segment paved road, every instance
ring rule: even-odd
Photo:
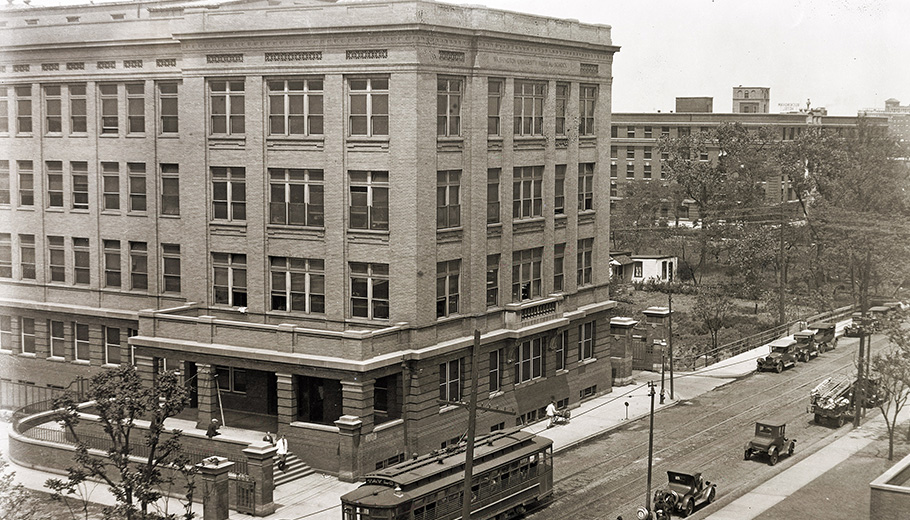
[[[702,508],[692,517],[701,519],[821,447],[820,441],[830,442],[832,433],[843,435],[849,431],[849,425],[839,431],[812,423],[812,416],[806,412],[809,391],[823,379],[836,373],[852,373],[858,345],[857,339],[842,338],[837,349],[781,373],[755,373],[699,397],[655,414],[654,459],[652,490],[665,483],[667,469],[701,471],[707,480],[717,483],[718,495],[716,503]],[[528,517],[534,520],[549,518],[569,518],[573,520],[635,518],[635,509],[645,503],[648,447],[648,420],[642,419],[597,439],[556,455],[554,500],[546,508]],[[787,420],[789,437],[797,438],[796,453],[791,461],[784,458],[775,468],[760,460],[743,461],[743,446],[751,436],[755,420],[770,416]],[[875,337],[873,348],[885,345],[882,337]]]

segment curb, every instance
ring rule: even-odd
[[[573,448],[581,444],[594,439],[600,436],[611,432],[625,425],[649,416],[651,412],[647,412],[630,418],[581,438],[572,441],[554,450],[554,454]],[[684,399],[677,399],[668,404],[664,404],[660,409],[655,409],[655,413],[679,404]]]

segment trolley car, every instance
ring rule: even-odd
[[[344,520],[455,520],[461,518],[463,503],[464,471],[466,442],[451,448],[440,450],[389,467],[366,476],[364,484],[341,497]],[[478,520],[503,520],[520,516],[528,507],[552,495],[552,441],[517,429],[495,432],[478,438],[475,443],[471,490],[472,509],[471,518]]]

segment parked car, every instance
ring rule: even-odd
[[[655,492],[654,499],[654,511],[662,511],[667,516],[673,513],[677,513],[684,517],[691,515],[699,505],[711,503],[716,496],[716,484],[703,480],[701,473],[694,473],[674,471],[667,471],[668,483],[666,487]]]
[[[784,368],[788,367],[795,366],[797,361],[796,350],[796,341],[791,338],[781,338],[770,343],[771,351],[768,356],[757,358],[757,371],[768,370],[774,370],[779,373],[783,371]]]
[[[816,330],[815,339],[820,353],[836,349],[837,343],[836,328],[837,324],[832,322],[817,322],[809,325],[809,328]]]
[[[804,362],[808,362],[813,357],[817,357],[819,354],[819,348],[815,338],[816,331],[812,329],[805,329],[794,334],[793,337],[796,342],[796,352],[797,358]]]
[[[781,456],[785,454],[789,456],[793,454],[795,447],[796,439],[788,439],[786,436],[786,423],[773,420],[756,421],[754,437],[746,444],[744,458],[747,461],[757,454],[766,454],[770,465],[775,465]]]

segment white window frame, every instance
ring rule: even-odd
[[[595,341],[595,335],[596,321],[591,321],[579,325],[578,332],[579,335],[578,350],[579,361],[584,361],[596,359],[594,355]]]
[[[375,320],[388,320],[391,313],[390,305],[390,287],[389,264],[350,262],[350,279],[351,286],[350,315],[354,317]],[[354,314],[355,300],[366,302],[367,316]],[[365,283],[366,294],[355,296],[355,280],[363,280],[356,283]],[[386,292],[389,293],[385,298],[380,298],[375,295],[375,287],[386,285]],[[385,313],[381,312],[384,304]]]
[[[123,362],[122,347],[122,343],[120,337],[120,332],[122,330],[118,327],[112,327],[104,326],[103,329],[104,339],[103,337],[104,345],[104,364],[109,365],[119,365]],[[117,349],[117,361],[113,362],[111,359],[111,349]],[[115,343],[111,342],[112,331],[116,331],[117,335],[117,342]]]
[[[20,349],[22,354],[31,355],[36,355],[36,324],[34,318],[20,317]],[[26,323],[30,323],[31,333],[26,332]],[[26,345],[30,343],[31,345],[27,351]]]
[[[462,78],[440,77],[437,80],[437,136],[442,137],[457,137],[461,136],[461,130],[460,119],[464,82]]]
[[[359,77],[355,78],[348,78],[347,84],[348,88],[349,116],[348,123],[348,135],[352,137],[385,137],[389,136],[390,122],[389,112],[390,82],[388,77]],[[355,96],[364,96],[365,113],[354,113],[353,109]],[[364,133],[354,133],[355,118],[363,118]],[[365,81],[365,89],[354,89],[353,82]],[[383,103],[378,100],[385,98],[386,113],[376,112]],[[382,119],[385,120],[383,132]],[[381,87],[384,81],[385,87]]]
[[[436,288],[437,292],[436,307],[436,315],[437,319],[459,314],[460,304],[460,289],[461,259],[456,259],[447,261],[437,262]]]
[[[279,168],[268,168],[270,188],[269,224],[280,225],[314,227],[324,227],[325,206],[324,171],[319,169]],[[296,205],[302,207],[299,214],[303,217],[302,223],[297,219],[291,219],[294,214],[291,209]],[[280,194],[283,200],[275,201],[276,194]],[[296,197],[296,192],[302,192],[302,197]],[[291,200],[297,198],[301,199],[298,203]]]
[[[59,359],[65,359],[66,353],[65,322],[53,320],[48,320],[49,355],[50,358]],[[55,328],[59,328],[59,336],[55,334]]]
[[[325,269],[324,260],[316,259],[285,257],[274,257],[270,258],[270,286],[271,290],[270,309],[274,311],[297,313],[325,313]],[[302,291],[294,288],[294,276],[302,277],[303,281]],[[292,304],[296,301],[295,294],[303,297],[303,308],[298,308]],[[275,305],[276,297],[284,299],[284,308]],[[276,287],[279,279],[283,287]],[[321,292],[316,291],[321,287]]]
[[[457,402],[461,400],[462,394],[462,383],[461,385],[464,358],[459,358],[439,364],[440,374],[440,389],[439,398],[443,401],[452,401]],[[449,405],[441,404],[443,407]]]
[[[544,376],[544,365],[543,360],[544,346],[542,337],[537,337],[522,342],[518,345],[515,366],[515,383],[520,384],[535,380],[540,379]]]
[[[213,284],[213,297],[212,301],[214,305],[225,305],[237,307],[246,307],[248,299],[247,254],[212,252]],[[223,271],[226,276],[226,285],[217,285],[218,271]],[[224,288],[226,298],[218,298],[218,288]],[[241,274],[243,285],[238,283]]]
[[[236,79],[210,79],[207,83],[209,108],[210,112],[209,123],[209,135],[223,137],[240,136],[245,135],[245,80]],[[216,99],[222,100],[224,112],[215,112]],[[215,122],[220,120],[224,126],[215,131],[220,125]],[[223,90],[214,87],[223,85]]]
[[[295,137],[320,136],[324,134],[324,81],[320,78],[283,78],[281,79],[269,79],[266,83],[269,108],[268,133],[269,137]],[[291,121],[296,118],[300,118],[304,129],[300,132],[291,132]],[[301,98],[301,113],[291,113],[292,101],[297,97]],[[273,124],[280,120],[283,131],[279,132],[275,131]],[[299,83],[301,88],[293,88]],[[314,111],[318,104],[318,113]]]

